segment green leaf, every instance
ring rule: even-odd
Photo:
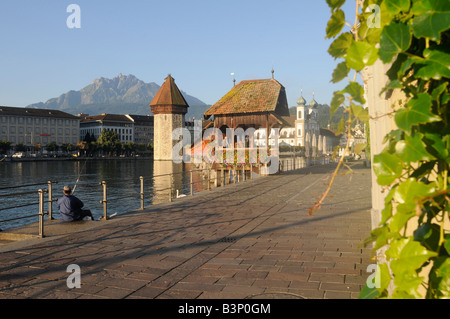
[[[359,143],[355,145],[354,148],[353,152],[356,154],[361,154],[362,151],[366,148],[367,144],[368,143]]]
[[[374,299],[380,295],[380,293],[376,287],[369,288],[367,285],[368,284],[365,284],[358,297],[358,299]]]
[[[448,254],[450,255],[450,238],[447,238],[444,243],[444,246]]]
[[[347,51],[347,56],[346,54],[345,59],[349,68],[359,71],[363,69],[366,66],[372,65],[378,58],[378,50],[375,45],[364,42],[352,42],[350,46]]]
[[[371,236],[373,237],[375,242],[375,246],[373,248],[374,250],[378,250],[378,249],[387,245],[388,243],[389,235],[391,234],[387,226],[383,226],[375,229],[371,232]]]
[[[450,24],[450,1],[440,0],[424,0],[420,1],[415,1],[412,7],[411,11],[415,16],[412,21],[412,27],[414,34],[417,38],[422,38],[420,37],[428,38],[439,43],[441,32],[448,29]]]
[[[437,50],[425,49],[423,53],[425,60],[420,60],[415,64],[423,66],[417,71],[416,76],[423,79],[428,80],[432,79],[439,80],[443,77],[450,78],[450,54]]]
[[[390,81],[383,89],[381,93],[382,93],[386,90],[399,89],[403,88],[403,86],[400,82],[399,80],[393,80],[395,81]]]
[[[435,100],[439,102],[439,99],[442,93],[446,91],[448,84],[448,82],[444,82],[439,86],[434,89],[433,88],[432,95],[432,99]]]
[[[334,10],[340,8],[345,2],[345,0],[326,0],[326,1],[328,5],[331,9],[332,10]]]
[[[391,280],[391,278],[389,268],[387,264],[385,263],[381,264],[378,264],[378,270],[376,270],[380,272],[380,289],[388,289],[389,284]]]
[[[423,135],[419,133],[415,133],[413,137],[409,136],[410,135],[405,135],[405,139],[397,142],[395,148],[396,153],[404,162],[408,163],[420,161],[427,161],[435,159],[432,155],[427,152],[425,148],[425,143],[422,141]]]
[[[358,102],[362,104],[365,104],[364,94],[364,90],[362,86],[359,83],[355,82],[351,82],[343,89],[345,90],[340,91],[341,94],[346,93],[350,94],[354,101]]]
[[[430,273],[431,289],[436,291],[433,297],[436,298],[443,298],[447,299],[450,298],[450,259],[448,256],[438,257],[435,261],[433,268]]]
[[[391,280],[390,273],[389,269],[386,263],[377,264],[375,274],[372,275],[370,279],[367,280],[358,298],[359,299],[373,299],[380,296],[381,292],[385,291],[388,287]],[[369,286],[373,286],[373,288],[369,288]]]
[[[395,122],[399,128],[405,131],[410,131],[411,127],[420,123],[425,123],[429,122],[440,121],[439,117],[431,113],[431,96],[426,93],[421,93],[415,98],[410,100],[406,105],[409,107],[398,110],[395,115]]]
[[[406,13],[409,9],[410,5],[410,0],[385,0],[386,7],[391,15],[395,15],[401,12],[402,11]]]
[[[415,214],[414,212],[405,212],[408,210],[404,204],[399,204],[400,210],[397,206],[397,213],[393,216],[389,225],[391,232],[397,233],[401,231],[405,226],[406,224]]]
[[[394,284],[396,287],[392,295],[392,299],[406,299],[413,298],[415,299],[424,297],[420,294],[419,289],[420,286],[423,282],[423,278],[419,276],[413,272],[400,272],[399,274],[395,274],[394,280]]]
[[[394,193],[393,197],[399,205],[397,207],[397,211],[405,213],[408,212],[415,211],[416,204],[418,200],[434,193],[435,189],[432,185],[428,185],[418,181],[414,178],[409,178],[402,182],[401,182]]]
[[[412,274],[422,266],[429,258],[437,256],[437,253],[428,250],[419,243],[414,241],[412,237],[408,237],[392,241],[390,247],[386,252],[386,254],[391,260],[390,266],[394,276],[398,276],[403,273],[407,273]]]
[[[331,82],[335,83],[339,82],[347,76],[350,70],[347,66],[346,62],[343,62],[339,63],[333,72]]]
[[[330,38],[334,37],[339,34],[345,25],[345,16],[344,12],[340,9],[337,9],[332,15],[329,21],[328,22],[326,29],[326,38]]]
[[[392,203],[389,201],[390,202],[386,203],[384,208],[382,211],[382,218],[380,222],[380,224],[384,224],[385,223],[393,216],[392,213]]]
[[[436,133],[426,133],[425,136],[424,141],[426,141],[427,146],[427,150],[429,150],[430,154],[434,155],[434,156],[444,160],[447,161],[449,160],[450,153],[448,145],[445,142],[440,134]]]
[[[439,247],[440,233],[440,226],[436,224],[425,223],[419,226],[414,232],[414,240],[420,242],[428,249],[432,251],[437,251]]]
[[[386,152],[382,152],[382,153],[375,155],[374,158],[373,168],[375,173],[377,176],[377,181],[379,185],[389,185],[393,182],[399,177],[401,176],[402,170],[402,163],[398,157],[390,154]]]
[[[385,26],[381,34],[379,55],[381,60],[385,63],[389,63],[396,54],[406,51],[410,47],[412,35],[410,31],[410,27],[406,24],[393,22],[386,26]]]
[[[358,119],[363,122],[367,122],[369,121],[369,117],[368,110],[360,105],[351,104],[351,106],[352,114]]]
[[[409,299],[417,299],[415,296],[410,294],[405,291],[399,289],[395,289],[391,296],[389,297],[392,299],[400,299],[404,300]]]
[[[425,184],[420,182],[413,178],[409,178],[398,185],[393,197],[398,203],[407,203],[414,202],[414,199],[429,196],[435,192],[435,188],[430,184]]]
[[[348,33],[343,33],[333,41],[328,50],[328,53],[336,59],[337,58],[342,57],[346,55],[348,49],[352,43],[353,42],[353,38],[352,34]]]
[[[336,91],[333,94],[333,96],[332,100],[330,104],[330,119],[332,118],[336,111],[345,101],[345,96],[342,94]]]

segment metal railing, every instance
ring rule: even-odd
[[[221,168],[215,169],[209,168],[190,170],[189,173],[189,183],[182,183],[178,185],[182,189],[188,188],[189,190],[190,196],[195,196],[194,185],[199,184],[206,184],[206,190],[211,190],[211,184],[214,183],[214,187],[224,186],[241,182],[252,178],[252,172],[253,166],[237,168]],[[186,196],[186,194],[178,194],[178,189],[172,183],[172,178],[176,175],[184,175],[186,172],[180,172],[176,173],[170,173],[151,176],[152,179],[166,177],[168,178],[167,184],[170,186],[164,188],[152,186],[147,188],[147,192],[145,192],[145,178],[141,175],[139,179],[140,185],[140,192],[137,194],[128,195],[111,198],[108,197],[108,184],[105,180],[99,183],[102,188],[103,196],[101,202],[103,209],[103,215],[102,220],[109,220],[108,209],[108,204],[112,201],[128,198],[138,197],[140,201],[140,208],[136,208],[144,211],[145,205],[145,198],[146,194],[150,195],[150,199],[153,201],[172,202],[174,198],[178,198]],[[198,181],[194,181],[194,173],[196,172],[206,173],[206,177]],[[166,197],[155,195],[155,193],[163,193],[167,191]],[[211,172],[215,171],[215,176],[211,177]],[[250,173],[247,179],[247,172],[251,172]],[[173,191],[177,191],[175,197]]]
[[[315,157],[293,156],[287,157],[279,158],[279,171],[282,172],[290,171],[316,165],[324,165],[330,163],[330,157],[328,156]]]
[[[52,214],[52,203],[54,200],[52,197],[53,184],[59,183],[56,181],[47,181],[48,189],[38,189],[38,202],[34,202],[16,205],[8,207],[4,207],[0,208],[0,212],[19,208],[33,206],[38,205],[38,214],[34,213],[27,215],[6,219],[0,220],[0,224],[13,221],[30,218],[38,216],[39,220],[39,229],[38,231],[39,237],[44,238],[44,215],[48,215],[49,219],[53,219]],[[36,183],[32,184],[29,184],[14,186],[0,188],[0,191],[38,186],[44,185],[46,183]],[[4,198],[8,197],[35,194],[35,191],[24,191],[22,192],[16,192],[8,194],[0,194],[0,198]],[[47,203],[49,203],[47,212],[44,209],[44,205],[45,201],[44,196],[45,193],[48,193],[48,198]]]
[[[189,170],[189,182],[176,185],[184,189],[189,189],[190,196],[195,196],[194,185],[206,183],[207,191],[211,190],[211,184],[214,183],[214,187],[224,186],[241,182],[253,178],[253,171],[256,166],[250,165],[240,167],[234,166],[210,168],[204,168]],[[178,190],[172,182],[172,179],[175,175],[186,174],[186,172],[178,172],[150,176],[153,179],[167,177],[169,186],[165,188],[155,187],[154,182],[152,187],[145,189],[145,178],[140,176],[139,181],[140,191],[129,195],[108,197],[108,185],[107,181],[102,181],[98,184],[102,187],[102,198],[99,203],[102,205],[103,213],[102,220],[107,220],[113,215],[108,215],[108,203],[126,198],[138,198],[140,202],[140,208],[135,209],[145,210],[145,198],[148,194],[152,201],[172,202],[174,198],[179,198],[187,194],[178,195]],[[39,207],[37,215],[39,217],[38,230],[39,237],[44,238],[44,216],[47,215],[50,220],[54,219],[52,205],[55,200],[52,198],[53,194],[53,184],[58,183],[57,181],[47,181],[48,189],[38,189],[39,201],[37,202],[21,204],[4,208],[0,208],[0,212],[2,211],[35,205]],[[316,164],[326,164],[329,159],[324,159],[319,162],[313,163],[302,157],[293,157],[291,158],[280,159],[280,172],[293,170]],[[0,191],[5,190],[45,185],[42,183],[23,185],[0,188]],[[9,194],[0,194],[0,198],[24,195],[35,193],[35,191],[26,191],[22,192]],[[7,222],[34,217],[36,213],[31,215],[21,216],[4,220],[0,220],[0,224]],[[194,172],[199,172],[204,175],[200,180],[194,181]],[[157,194],[167,192],[164,198]],[[49,194],[47,200],[43,197],[45,193]],[[48,203],[48,208],[46,212],[44,203]],[[211,179],[211,172],[215,173]],[[176,196],[173,195],[176,190]]]

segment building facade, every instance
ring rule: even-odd
[[[10,141],[13,147],[18,144],[22,144],[28,147],[32,147],[37,145],[44,146],[49,143],[54,142],[59,146],[63,144],[69,144],[76,145],[79,140],[80,117],[75,116],[58,110],[25,108],[0,106],[0,140]]]
[[[95,140],[99,138],[103,130],[108,130],[116,132],[119,138],[120,142],[125,143],[130,142],[134,142],[134,125],[133,120],[125,115],[113,114],[108,114],[104,113],[100,115],[88,116],[82,116],[80,123],[80,137],[79,135],[80,140],[85,140],[87,133]]]
[[[128,114],[124,115],[102,113],[104,114],[91,116],[86,114],[80,114],[81,119],[80,126],[80,140],[84,141],[89,133],[90,139],[98,140],[103,130],[109,130],[117,133],[120,142],[125,143],[129,142],[139,144],[153,144],[154,140],[154,120],[153,116],[147,115],[132,115]]]
[[[139,144],[145,144],[145,145],[154,143],[154,117],[149,115],[131,115],[127,114],[126,117],[130,119],[134,125],[134,143]]]
[[[321,128],[318,121],[318,103],[314,100],[314,92],[312,100],[308,105],[302,95],[297,102],[295,114],[285,117],[284,120],[287,124],[280,129],[278,137],[278,142],[279,146],[301,146],[309,156],[316,156],[320,153],[325,154],[333,153],[333,148],[339,145],[339,137],[336,137],[334,133],[327,129]],[[256,145],[261,146],[265,146],[266,140],[266,132],[263,128],[256,131]],[[275,145],[274,137],[276,133],[271,129],[268,139],[269,145]]]

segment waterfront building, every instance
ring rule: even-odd
[[[0,140],[10,141],[13,147],[18,144],[22,144],[30,148],[37,145],[44,146],[49,143],[54,142],[59,146],[63,144],[69,144],[76,145],[79,140],[79,136],[80,118],[71,114],[62,111],[49,109],[40,109],[17,107],[12,107],[0,106]]]
[[[312,101],[308,104],[301,94],[300,98],[297,100],[297,104],[295,109],[295,113],[287,117],[283,117],[285,124],[280,130],[278,138],[278,142],[279,146],[299,146],[311,156],[316,156],[321,153],[328,154],[332,152],[334,147],[338,146],[340,137],[336,137],[335,134],[328,129],[320,128],[318,121],[318,104],[314,98],[314,92]],[[266,131],[263,129],[258,129],[255,134],[256,138],[256,145],[266,146]],[[268,141],[269,145],[275,145],[273,129],[269,134]]]
[[[134,125],[133,120],[125,115],[115,114],[110,114],[102,113],[104,114],[91,116],[87,115],[81,115],[82,117],[80,123],[80,140],[84,140],[87,134],[89,133],[91,137],[96,140],[101,134],[103,130],[108,130],[116,132],[119,138],[120,142],[125,143],[130,142],[134,142]]]
[[[134,143],[139,144],[145,144],[145,145],[154,143],[154,117],[150,115],[133,115],[127,114],[126,116],[133,122],[134,128]]]

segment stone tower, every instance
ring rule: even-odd
[[[175,128],[183,128],[185,124],[185,115],[189,106],[175,83],[175,81],[170,74],[169,74],[155,96],[150,104],[151,110],[154,115],[154,160],[172,160],[172,151],[173,147],[178,141],[172,140],[172,133]]]
[[[306,125],[307,125],[306,119],[308,115],[308,107],[306,106],[306,102],[301,93],[301,97],[298,99],[296,109],[295,131],[296,141],[296,145],[299,146],[305,146],[305,134],[307,129]]]

